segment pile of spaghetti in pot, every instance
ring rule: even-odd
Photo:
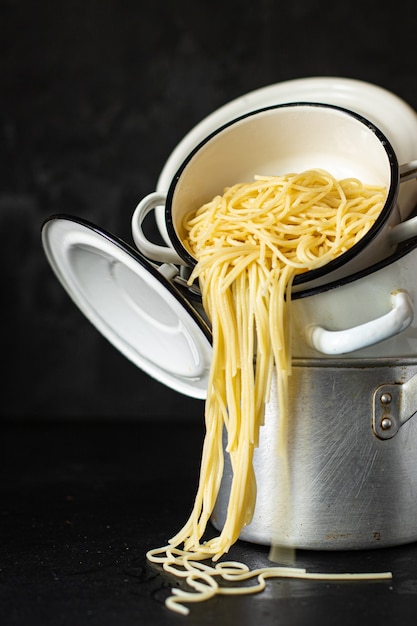
[[[290,319],[291,289],[294,276],[326,264],[350,248],[368,232],[381,212],[386,196],[386,189],[366,184],[354,178],[337,180],[326,171],[317,169],[283,176],[256,176],[253,182],[236,184],[185,218],[184,226],[187,236],[184,244],[197,261],[189,282],[198,279],[205,311],[211,323],[213,340],[213,354],[205,408],[206,431],[203,448],[199,484],[192,512],[184,527],[163,547],[147,552],[148,559],[163,565],[165,570],[186,580],[186,588],[174,588],[166,603],[169,608],[185,614],[189,611],[186,604],[207,599],[219,594],[253,593],[262,590],[268,577],[285,577],[339,579],[386,578],[391,574],[315,574],[299,568],[273,567],[251,570],[242,563],[219,561],[237,540],[243,527],[250,523],[256,503],[256,483],[253,467],[253,455],[258,443],[273,374],[277,376],[280,415],[277,451],[285,457],[286,446],[288,379],[291,373]],[[225,523],[220,533],[205,540],[207,526],[213,511],[223,475],[224,451],[223,431],[227,432],[227,448],[233,473]],[[247,579],[254,579],[254,585],[240,584]]]

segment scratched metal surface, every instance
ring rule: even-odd
[[[333,361],[295,361],[290,379],[290,389],[288,433],[288,455],[284,460],[279,453],[277,438],[280,422],[277,388],[273,385],[270,401],[266,408],[265,423],[261,430],[259,449],[255,450],[254,463],[257,485],[257,501],[252,522],[240,533],[243,539],[310,549],[341,550],[387,546],[414,541],[417,537],[417,467],[415,461],[417,430],[415,389],[409,387],[403,402],[410,413],[409,419],[384,439],[376,436],[373,420],[378,413],[374,398],[375,391],[384,384],[391,383],[398,387],[417,376],[417,366],[414,361],[400,360],[392,362],[384,359],[377,361],[354,360],[349,363]],[[216,526],[222,527],[225,518],[231,479],[231,469],[228,463],[214,517]],[[394,420],[400,409],[394,407],[391,412]],[[289,467],[288,481],[284,480],[286,463]]]

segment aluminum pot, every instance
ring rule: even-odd
[[[295,360],[291,379],[287,460],[277,452],[277,438],[280,422],[276,385],[266,406],[265,425],[261,428],[260,445],[255,451],[254,464],[257,485],[257,501],[252,521],[241,531],[240,538],[249,542],[295,548],[328,550],[361,549],[392,546],[417,540],[417,415],[417,359],[358,360],[342,363],[333,361]],[[226,454],[224,477],[212,518],[213,525],[220,530],[225,522],[231,479],[230,463]]]

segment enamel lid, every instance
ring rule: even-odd
[[[94,225],[83,220],[69,216],[57,215],[46,220],[42,228],[42,241],[47,258],[55,274],[79,309],[114,346],[142,370],[165,385],[188,396],[201,399],[205,398],[212,355],[211,336],[209,327],[199,313],[170,279],[177,273],[176,267],[170,265],[160,266],[153,265],[128,245]]]

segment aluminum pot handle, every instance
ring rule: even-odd
[[[165,205],[166,199],[166,193],[152,192],[146,196],[140,201],[135,210],[132,217],[131,224],[132,234],[135,244],[140,252],[147,258],[158,262],[178,264],[184,265],[184,262],[174,249],[168,246],[159,245],[152,242],[147,238],[143,230],[143,223],[146,217],[150,212],[155,210],[158,206]]]
[[[344,354],[368,347],[390,338],[404,331],[412,323],[414,315],[413,302],[408,292],[404,290],[398,290],[391,293],[392,310],[378,318],[360,325],[345,330],[335,331],[330,331],[318,325],[312,325],[306,328],[306,339],[309,345],[321,353],[332,355]]]

